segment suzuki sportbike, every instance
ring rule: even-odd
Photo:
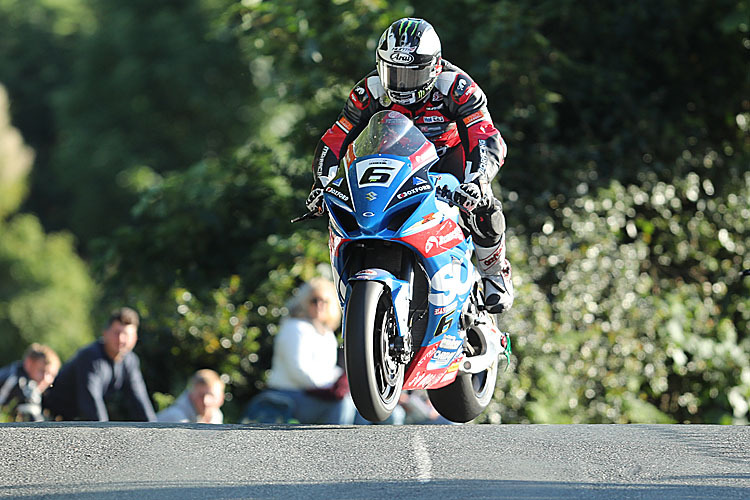
[[[484,311],[480,277],[472,262],[473,244],[459,225],[459,210],[450,197],[459,183],[453,175],[429,172],[438,160],[436,149],[406,116],[394,111],[382,111],[373,116],[367,126],[348,148],[333,179],[324,187],[324,202],[329,214],[329,244],[332,267],[343,311],[343,335],[346,371],[353,400],[361,415],[371,421],[384,421],[397,406],[402,390],[426,389],[432,404],[441,415],[454,422],[474,420],[486,407],[494,394],[500,354],[510,354],[509,337],[497,329],[493,316]]]

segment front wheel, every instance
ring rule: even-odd
[[[383,284],[373,281],[357,281],[352,284],[352,288],[346,310],[344,347],[346,370],[352,398],[360,414],[369,421],[379,422],[388,418],[398,403],[403,384],[404,366],[391,355],[391,343],[397,334],[394,311],[390,296]]]
[[[453,383],[441,388],[427,390],[429,399],[437,411],[444,417],[454,422],[468,422],[481,414],[490,402],[493,396],[497,378],[499,361],[495,361],[489,368],[476,374],[467,374],[459,375]],[[468,340],[470,344],[478,343],[475,334],[469,330]]]

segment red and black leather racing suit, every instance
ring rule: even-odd
[[[337,121],[323,136],[316,149],[312,166],[316,186],[324,186],[335,174],[342,153],[366,126],[373,115],[381,110],[395,110],[410,118],[425,136],[435,145],[440,159],[430,171],[451,173],[461,182],[481,181],[483,190],[491,202],[483,209],[471,214],[462,213],[463,226],[471,232],[477,244],[488,247],[497,244],[504,232],[505,226],[501,204],[492,195],[489,184],[503,164],[506,153],[506,145],[493,123],[487,108],[487,98],[480,88],[462,69],[442,59],[442,71],[426,100],[407,107],[391,102],[385,91],[375,70],[354,87]]]

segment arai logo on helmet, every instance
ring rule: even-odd
[[[408,64],[414,62],[414,56],[411,54],[400,52],[396,52],[391,55],[391,61],[395,63]]]

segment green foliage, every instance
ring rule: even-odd
[[[641,186],[624,186],[616,182],[596,195],[579,198],[572,207],[559,208],[561,227],[546,222],[528,253],[514,245],[511,249],[516,271],[519,304],[505,321],[519,336],[514,345],[518,358],[517,376],[507,379],[498,393],[500,402],[494,410],[506,418],[540,422],[654,422],[670,420],[719,423],[748,423],[747,397],[750,393],[750,283],[743,282],[738,271],[749,266],[750,228],[746,224],[750,211],[750,173],[746,173],[733,192],[718,197],[704,169],[669,184],[657,181],[654,175]]]
[[[75,41],[80,34],[91,32],[95,26],[91,12],[82,0],[69,0],[62,2],[51,0],[0,0],[0,81],[6,86],[12,102],[11,113],[13,122],[36,153],[35,167],[30,179],[31,196],[27,201],[25,210],[39,214],[46,228],[61,229],[67,226],[67,222],[59,217],[60,204],[58,182],[52,180],[50,157],[58,132],[54,115],[54,95],[68,79],[72,60],[71,51]]]
[[[55,94],[55,115],[60,131],[52,159],[52,172],[58,191],[53,193],[67,203],[55,208],[85,244],[94,236],[105,235],[127,219],[129,209],[136,199],[131,180],[132,174],[145,166],[159,173],[185,169],[197,161],[217,155],[243,140],[252,129],[251,123],[255,118],[251,104],[253,88],[247,74],[247,65],[239,58],[235,39],[227,29],[211,23],[232,1],[208,2],[197,0],[175,4],[143,1],[121,2],[109,0],[90,1],[97,28],[91,35],[80,38],[74,48],[75,57],[69,80]]]
[[[72,236],[65,233],[45,234],[36,217],[23,213],[0,225],[0,329],[3,333],[4,348],[0,354],[0,365],[17,359],[30,343],[37,342],[48,344],[63,358],[70,355],[83,344],[94,338],[89,316],[94,294],[94,287],[85,264],[74,252]]]
[[[232,10],[232,20],[240,37],[243,56],[249,61],[254,84],[263,91],[263,100],[258,104],[263,113],[278,117],[269,131],[276,137],[293,138],[294,154],[300,158],[310,157],[323,131],[331,126],[355,83],[374,68],[374,48],[381,33],[391,22],[414,11],[405,1],[361,0],[336,1],[320,0],[296,0],[288,2],[237,2]]]
[[[166,394],[159,392],[152,392],[151,396],[154,402],[154,408],[157,413],[165,409],[175,403],[176,397],[170,394]]]
[[[0,86],[0,220],[17,209],[26,193],[26,178],[33,161],[33,151],[25,145],[20,133],[11,124],[7,113],[8,105],[7,94],[4,87]]]
[[[0,352],[0,366],[19,358],[28,345],[33,342],[46,343],[62,356],[68,356],[79,346],[92,338],[88,313],[93,297],[94,287],[85,264],[74,252],[72,236],[65,233],[45,234],[37,218],[29,214],[18,214],[7,219],[3,216],[16,210],[26,187],[26,175],[30,169],[33,153],[24,143],[18,131],[9,125],[4,89],[0,86],[0,183],[0,307],[0,332],[2,332],[3,348]]]

